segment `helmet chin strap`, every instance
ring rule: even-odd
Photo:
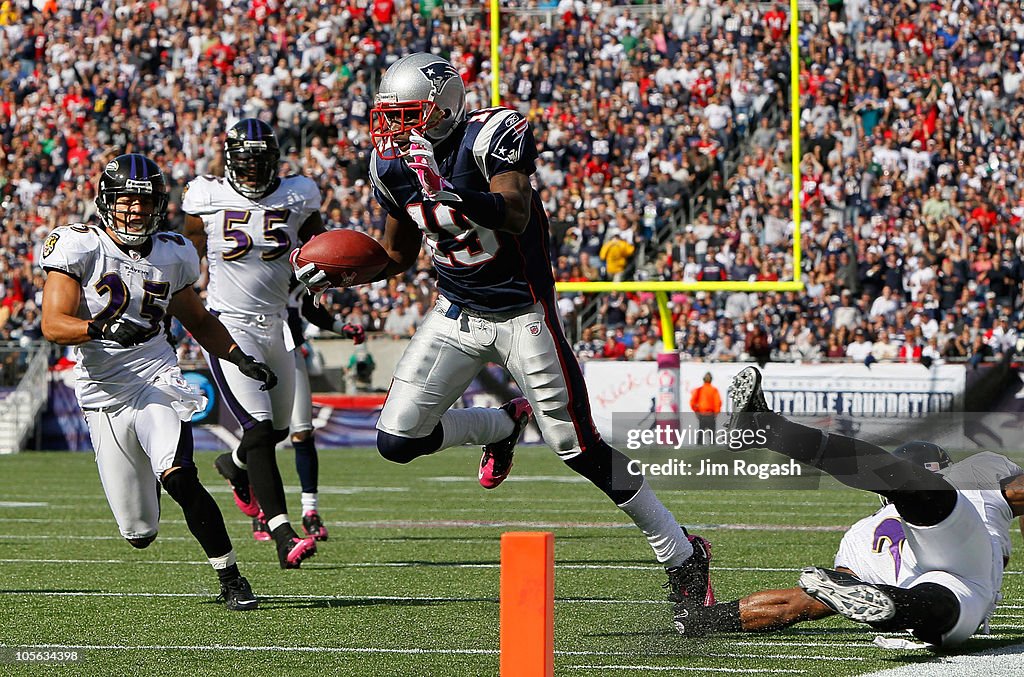
[[[115,234],[122,244],[129,246],[136,246],[144,244],[151,235],[145,234],[131,234],[111,228],[110,230]]]

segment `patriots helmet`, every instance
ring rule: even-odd
[[[446,60],[428,53],[414,53],[401,58],[389,67],[381,80],[370,116],[370,132],[376,150],[383,159],[393,159],[406,155],[408,148],[408,137],[413,131],[436,143],[445,139],[464,121],[466,113],[466,89],[459,72]]]
[[[263,121],[253,118],[247,118],[239,121],[228,130],[224,146],[225,160],[225,175],[232,188],[244,197],[254,200],[264,197],[274,186],[277,178],[280,160],[280,152],[278,140],[272,128]]]
[[[107,164],[99,179],[95,202],[100,220],[106,229],[111,230],[124,245],[139,246],[160,229],[166,215],[169,197],[166,180],[162,172],[152,159],[137,153],[128,153],[116,157]],[[122,198],[138,196],[136,200],[118,200]]]

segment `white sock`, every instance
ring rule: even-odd
[[[311,493],[301,492],[301,498],[302,510],[303,514],[312,511],[316,511],[318,508],[318,493]]]
[[[670,511],[661,503],[645,480],[639,492],[627,502],[617,506],[626,513],[643,532],[652,548],[659,563],[668,568],[679,566],[693,553],[693,549],[681,527]]]
[[[464,445],[485,445],[503,439],[512,433],[514,425],[510,416],[501,409],[473,407],[475,408],[450,409],[442,415],[441,422],[443,433],[442,449]]]
[[[287,514],[280,514],[268,520],[268,529],[272,532],[279,526],[286,524],[290,524]]]
[[[213,557],[209,558],[209,562],[215,570],[225,569],[235,564],[236,564],[236,555],[233,549],[225,555],[220,557]]]
[[[238,468],[243,469],[247,469],[247,464],[241,461],[238,455],[238,450],[237,448],[232,451],[232,459],[234,463]]]

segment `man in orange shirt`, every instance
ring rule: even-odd
[[[716,416],[720,413],[722,404],[720,393],[718,389],[712,385],[712,376],[709,371],[703,378],[703,384],[692,392],[690,403],[691,408],[696,414],[700,428],[702,440],[709,445],[714,444],[714,436],[716,428]]]

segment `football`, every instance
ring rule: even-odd
[[[315,236],[302,246],[296,258],[297,263],[300,267],[312,262],[319,269],[326,273],[333,286],[344,287],[364,284],[373,280],[391,261],[385,250],[376,240],[362,232],[349,229],[335,229]]]

